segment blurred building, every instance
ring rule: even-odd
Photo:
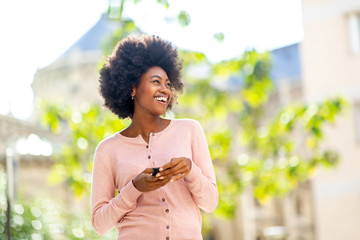
[[[100,47],[105,38],[112,34],[119,26],[119,22],[109,20],[104,14],[97,23],[65,52],[60,57],[47,67],[43,68],[36,72],[32,86],[35,98],[38,97],[52,101],[56,101],[66,99],[71,99],[71,103],[75,106],[79,106],[83,102],[100,102],[100,96],[97,92],[99,75],[98,71],[100,62],[103,58],[103,52]]]
[[[314,239],[314,230],[311,191],[311,186],[308,182],[303,184],[286,198],[273,200],[266,205],[260,205],[254,200],[250,191],[242,196],[241,203],[235,218],[232,222],[214,220],[214,239],[252,239],[283,239],[286,235],[288,239],[301,240]],[[97,67],[102,57],[102,53],[100,49],[101,37],[110,33],[114,30],[114,23],[103,18],[57,60],[52,64],[38,71],[32,85],[35,97],[39,97],[50,100],[65,99],[70,99],[73,106],[79,106],[83,101],[94,102],[99,101],[99,96],[96,89],[98,85],[98,74]],[[293,101],[299,101],[303,100],[302,76],[300,60],[299,45],[295,44],[272,51],[274,66],[271,73],[277,87],[277,91],[273,96],[272,105],[274,109]],[[95,42],[93,36],[97,37]]]
[[[53,149],[62,137],[55,136],[43,128],[30,122],[16,119],[10,115],[6,116],[0,115],[0,171],[6,171],[8,176],[7,180],[9,183],[8,190],[9,198],[11,203],[17,202],[19,195],[24,199],[30,199],[46,197],[50,195],[56,198],[70,201],[71,195],[65,184],[61,184],[54,186],[48,184],[47,179],[54,161],[50,157],[52,153]],[[1,185],[5,183],[0,182]]]
[[[314,209],[312,191],[312,181],[302,183],[285,197],[271,200],[265,204],[260,204],[253,198],[253,194],[251,188],[244,193],[239,200],[238,207],[233,220],[229,222],[221,220],[215,220],[214,234],[216,239],[247,240],[316,240],[316,227],[314,217]],[[277,112],[278,109],[290,103],[304,101],[303,86],[303,79],[300,44],[294,44],[277,49],[271,51],[273,64],[270,74],[276,87],[275,91],[271,97],[270,103],[267,107],[269,112]]]
[[[342,157],[342,162],[336,169],[319,171],[314,179],[302,184],[285,198],[272,200],[267,205],[260,205],[253,199],[250,191],[242,195],[235,219],[231,221],[214,221],[214,238],[221,240],[263,240],[268,239],[315,240],[360,239],[360,173],[360,0],[303,0],[304,40],[300,43],[273,50],[274,67],[272,73],[276,83],[277,90],[272,99],[274,108],[292,101],[316,102],[328,97],[342,95],[348,99],[351,105],[346,115],[333,125],[327,128],[325,145],[338,151]],[[35,76],[33,86],[34,96],[52,100],[61,99],[70,99],[75,107],[85,101],[96,102],[100,100],[97,90],[98,82],[98,64],[102,58],[100,44],[104,36],[112,32],[118,25],[102,17],[97,24],[57,60],[52,64],[38,71]],[[33,129],[26,123],[19,123],[10,118],[0,118],[0,135],[10,136],[4,123],[11,124],[19,129]],[[21,173],[20,183],[44,183],[45,174],[31,175],[31,168]],[[30,167],[35,168],[47,165],[48,173],[51,165],[34,161]],[[37,130],[39,136],[47,136],[47,134]],[[5,153],[5,147],[0,145],[1,151]],[[31,133],[25,131],[25,137]],[[24,155],[21,161],[26,161]],[[31,159],[42,159],[35,157]]]
[[[18,192],[24,199],[45,198],[51,196],[64,202],[73,204],[73,194],[65,183],[63,184],[51,185],[48,180],[54,161],[51,157],[53,150],[60,147],[61,143],[67,140],[65,134],[55,136],[41,126],[39,113],[35,112],[29,121],[25,121],[16,119],[10,114],[6,116],[0,115],[0,166],[0,170],[4,171],[6,167],[10,176],[12,197],[10,196],[12,200],[17,200]],[[71,99],[71,103],[78,107],[83,101],[92,102],[100,101],[100,97],[97,93],[98,77],[98,70],[97,66],[101,60],[103,55],[100,49],[100,43],[111,33],[117,28],[118,23],[108,20],[103,16],[95,26],[64,53],[53,63],[37,72],[32,86],[35,97],[40,97],[52,101],[56,101],[60,99]]]
[[[308,102],[318,101],[331,96],[341,95],[347,98],[350,104],[347,114],[326,131],[326,146],[338,151],[342,157],[342,161],[337,168],[330,171],[320,170],[312,182],[312,195],[314,207],[314,218],[316,239],[321,240],[356,239],[360,239],[360,125],[360,1],[356,0],[303,0],[304,38],[300,45],[301,53],[303,92],[304,100]]]
[[[303,0],[304,41],[296,45],[299,50],[299,54],[282,48],[273,51],[275,64],[273,76],[277,83],[277,97],[274,101],[290,101],[300,99],[306,102],[318,102],[330,97],[343,96],[349,101],[350,106],[346,114],[332,125],[325,129],[325,140],[323,146],[337,151],[343,159],[337,168],[329,170],[320,169],[312,180],[302,185],[283,199],[277,199],[264,206],[257,206],[248,196],[244,195],[242,201],[244,205],[240,214],[240,224],[245,231],[239,230],[240,238],[234,232],[235,227],[229,228],[223,231],[230,233],[228,239],[244,239],[248,240],[259,239],[329,240],[350,239],[360,239],[360,165],[360,0]],[[300,67],[300,74],[292,74],[297,72],[298,63]]]
[[[284,239],[284,236],[293,236],[287,239],[301,240],[314,239],[311,192],[309,183],[304,183],[286,198],[282,199],[277,199],[264,206],[260,205],[254,200],[250,191],[242,196],[241,203],[235,218],[232,222],[214,220],[214,239],[252,239]],[[90,102],[97,102],[101,99],[97,93],[98,81],[98,65],[104,55],[100,49],[102,39],[113,31],[118,26],[103,16],[96,25],[54,62],[50,65],[37,71],[32,86],[35,97],[40,97],[49,100],[67,99],[75,108],[85,101]],[[298,44],[294,44],[273,51],[274,67],[271,74],[274,79],[278,89],[273,98],[272,106],[276,108],[289,102],[302,100],[302,80]],[[35,113],[34,119],[38,117]]]

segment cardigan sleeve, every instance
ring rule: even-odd
[[[92,176],[91,199],[91,220],[93,228],[98,234],[102,235],[113,228],[123,218],[125,214],[135,209],[136,205],[137,199],[142,193],[136,189],[131,181],[118,191],[120,193],[115,197],[116,186],[115,185],[115,175],[111,165],[111,156],[104,143],[100,143],[95,152]]]
[[[199,123],[194,121],[192,132],[191,148],[192,150],[192,166],[189,174],[185,178],[189,189],[193,196],[194,201],[206,212],[210,212],[215,209],[218,203],[218,189],[216,184],[216,180],[215,173],[211,159],[205,135]]]

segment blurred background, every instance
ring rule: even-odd
[[[69,1],[22,0],[0,2],[0,25],[3,32],[0,47],[1,56],[0,101],[0,239],[116,239],[116,231],[112,230],[103,237],[97,235],[92,229],[90,221],[90,192],[93,153],[99,141],[127,126],[131,120],[120,120],[103,107],[97,90],[99,70],[118,41],[129,35],[154,34],[172,42],[177,46],[184,61],[183,77],[185,90],[178,100],[178,104],[164,117],[171,118],[194,118],[200,122],[206,134],[216,173],[220,196],[219,206],[212,214],[203,214],[203,236],[205,240],[320,240],[360,239],[360,100],[360,0],[256,0],[252,1],[220,0],[177,1],[169,0],[86,0]]]

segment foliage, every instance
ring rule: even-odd
[[[39,207],[29,205],[15,204],[11,209],[11,214],[10,212],[11,219],[10,223],[11,239],[26,239],[30,236],[34,239],[50,239],[50,233],[49,226],[42,215]],[[0,239],[7,239],[7,234],[6,227],[7,217],[6,213],[7,209],[7,203],[5,197],[5,185],[6,181],[2,181],[0,188],[0,198],[1,196],[0,205]],[[2,172],[0,172],[2,179],[6,175]]]
[[[54,133],[59,132],[61,128],[68,131],[68,142],[59,149],[57,149],[56,161],[53,167],[50,176],[50,183],[58,183],[65,180],[76,196],[81,197],[84,193],[89,195],[93,156],[95,148],[100,141],[117,131],[122,129],[128,124],[128,120],[118,120],[116,116],[112,114],[108,111],[104,111],[100,105],[91,105],[86,102],[81,104],[79,111],[75,111],[63,103],[51,104],[43,102],[44,115],[41,121],[48,126]]]
[[[240,58],[222,62],[214,65],[209,65],[205,57],[194,62],[200,69],[207,65],[209,70],[206,77],[199,79],[189,77],[190,83],[187,87],[187,91],[179,100],[182,106],[178,113],[179,118],[189,115],[200,121],[205,128],[209,146],[219,178],[220,206],[217,210],[219,214],[231,217],[236,206],[236,198],[246,186],[251,185],[256,199],[263,203],[273,197],[283,196],[298,185],[300,181],[305,181],[314,175],[316,168],[321,166],[328,167],[335,166],[339,159],[338,153],[320,146],[324,132],[323,128],[325,124],[334,123],[335,119],[347,104],[345,100],[341,98],[330,99],[314,104],[293,103],[283,107],[277,106],[275,101],[269,102],[269,98],[276,93],[272,82],[269,77],[269,72],[271,68],[271,59],[269,53],[260,54],[254,51],[248,51]],[[186,65],[185,71],[195,68],[194,66]],[[277,109],[278,113],[267,109]]]
[[[127,20],[123,18],[123,14],[124,10],[125,0],[109,0],[108,11],[107,13],[110,18],[114,20],[121,21]],[[190,23],[191,18],[187,11],[181,10],[177,15],[177,20],[180,26],[185,27],[187,27]],[[169,8],[170,4],[168,0],[156,0],[156,1],[159,5],[163,6],[167,9]],[[129,0],[126,2],[133,2],[135,5],[141,1],[139,0]]]
[[[76,214],[71,211],[67,211],[64,205],[58,200],[46,198],[39,198],[33,201],[19,201],[13,204],[11,210],[11,219],[10,223],[11,231],[11,239],[17,240],[26,239],[41,239],[55,240],[66,239],[70,240],[87,239],[99,239],[99,237],[92,229],[90,218],[88,213],[77,212]],[[6,226],[7,219],[6,215],[7,205],[5,193],[6,189],[6,175],[0,165],[0,239],[7,239]],[[117,234],[113,231],[100,238],[103,239],[115,239]]]
[[[220,32],[219,33],[215,33],[213,36],[219,43],[223,42],[225,37],[224,34],[225,33]]]
[[[141,32],[132,20],[124,20],[120,22],[119,23],[119,27],[110,35],[106,37],[104,41],[102,41],[101,45],[101,49],[104,54],[104,56],[108,56],[112,53],[113,49],[119,41],[121,39],[125,36],[132,35],[130,34],[135,34],[139,35]],[[102,67],[102,63],[101,66],[99,67]]]
[[[187,12],[183,11],[181,11],[178,16],[178,20],[180,25],[183,27],[185,27],[189,25],[191,20],[190,21],[190,16]]]
[[[221,216],[232,217],[237,203],[236,199],[246,186],[252,186],[255,198],[260,202],[264,202],[273,197],[284,195],[296,187],[299,183],[312,177],[318,167],[334,167],[340,158],[336,152],[320,147],[324,137],[324,126],[330,123],[334,123],[335,119],[348,103],[341,98],[329,99],[322,102],[308,104],[300,103],[284,103],[268,100],[277,93],[269,75],[271,64],[271,55],[267,53],[258,53],[254,50],[245,52],[240,57],[214,64],[210,63],[204,54],[190,51],[181,51],[181,56],[184,60],[185,93],[179,98],[179,105],[175,111],[177,117],[191,117],[200,121],[205,130],[210,150],[217,173],[220,196],[220,202],[217,212]],[[69,141],[59,150],[52,180],[53,182],[66,181],[77,196],[89,193],[90,175],[93,153],[98,142],[107,136],[122,129],[129,123],[125,120],[119,120],[107,111],[103,111],[100,106],[83,103],[84,107],[77,111],[61,104],[44,104],[44,123],[55,132],[68,129]],[[118,40],[132,32],[140,32],[132,20],[123,20],[118,31],[106,41],[104,51],[107,56]],[[120,0],[118,5],[109,4],[109,12],[119,11],[117,19],[121,19],[125,0]],[[190,22],[190,17],[185,11],[181,11],[178,16],[179,23],[186,27]],[[224,41],[224,34],[220,32],[213,35],[220,42]],[[168,9],[170,3],[166,0],[156,1]]]
[[[209,147],[217,172],[220,195],[219,214],[231,217],[236,206],[236,197],[250,184],[254,190],[254,196],[262,203],[273,197],[282,196],[313,175],[318,166],[332,167],[338,162],[339,157],[335,152],[320,147],[324,124],[334,122],[335,118],[347,104],[341,97],[319,103],[307,105],[300,103],[288,105],[275,112],[266,110],[273,104],[268,102],[274,87],[269,75],[271,64],[269,53],[245,52],[241,58],[231,60],[211,65],[203,54],[183,51],[181,55],[184,59],[184,73],[187,80],[185,93],[178,99],[180,103],[175,113],[177,117],[191,117],[197,119],[204,127],[207,136]],[[88,194],[93,153],[97,143],[106,137],[122,129],[128,124],[130,120],[119,120],[108,111],[104,111],[100,106],[83,103],[78,112],[57,104],[49,104],[44,107],[44,122],[55,131],[59,131],[59,125],[69,130],[70,141],[62,148],[52,175],[52,182],[66,181],[77,196]],[[207,73],[200,79],[192,75],[193,70],[207,68]]]

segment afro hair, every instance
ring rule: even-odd
[[[171,82],[171,89],[174,96],[168,106],[170,110],[178,94],[182,91],[183,85],[181,78],[182,61],[179,58],[177,50],[170,42],[163,40],[158,37],[144,35],[140,37],[127,37],[118,43],[113,52],[100,71],[100,84],[99,91],[104,100],[104,105],[120,118],[133,117],[134,109],[134,104],[131,98],[132,89],[139,83],[141,77],[150,67],[157,66],[162,68],[167,74]]]

